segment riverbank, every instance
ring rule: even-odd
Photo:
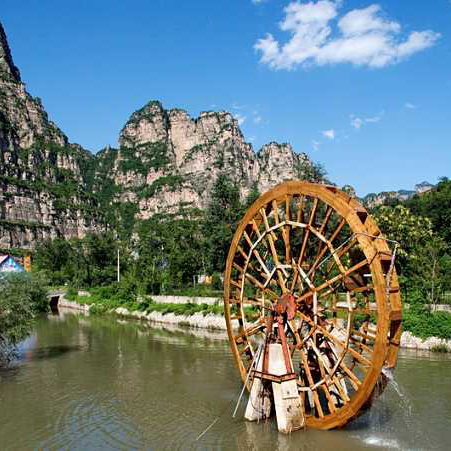
[[[180,313],[187,304],[182,304],[180,298],[178,304],[172,304],[167,301],[165,304],[156,303],[151,305],[156,309],[152,311],[140,310],[130,310],[125,307],[119,307],[110,309],[107,313],[124,317],[164,324],[222,331],[227,329],[226,322],[223,314],[208,312],[212,309],[212,305],[202,304],[192,304],[191,313],[184,314]],[[428,350],[438,352],[451,352],[451,339],[446,339],[433,336],[425,338],[415,336],[409,331],[403,331],[401,338],[400,347],[408,349]],[[84,304],[68,300],[63,297],[59,300],[59,305],[63,307],[80,311],[88,314],[92,308],[97,304]],[[239,325],[238,320],[232,320],[233,329],[238,329]],[[222,310],[221,306],[215,305],[216,310]],[[197,309],[205,308],[204,311],[192,311]]]

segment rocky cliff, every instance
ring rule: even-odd
[[[253,187],[263,192],[283,180],[299,178],[305,166],[312,165],[306,154],[296,154],[289,144],[271,143],[262,147],[259,152],[255,153],[251,144],[246,143],[235,119],[228,112],[205,112],[193,120],[185,111],[179,109],[165,110],[159,102],[152,101],[132,115],[122,130],[119,137],[120,149],[109,148],[99,154],[99,169],[95,172],[102,181],[109,176],[108,184],[115,187],[122,202],[131,202],[137,205],[139,218],[145,219],[158,212],[174,212],[184,207],[204,208],[208,202],[210,190],[218,175],[222,172],[227,174],[239,187],[243,199]],[[101,170],[108,166],[108,173]]]
[[[4,30],[0,23],[0,223],[0,248],[28,247],[39,240],[57,236],[80,236],[94,227],[93,215],[88,212],[90,203],[89,196],[80,188],[83,184],[82,168],[90,164],[91,155],[76,145],[69,144],[67,138],[56,125],[49,120],[40,100],[29,95],[26,90],[18,69],[13,62]]]
[[[374,193],[367,194],[362,200],[362,201],[367,208],[372,208],[383,204],[389,201],[405,201],[409,199],[413,196],[417,194],[419,195],[423,193],[427,192],[434,188],[435,185],[433,185],[425,181],[415,185],[414,190],[402,190],[386,192]]]
[[[0,249],[33,247],[39,240],[60,236],[68,238],[85,234],[122,221],[131,224],[137,219],[145,219],[159,212],[178,212],[188,208],[204,208],[208,202],[211,188],[219,173],[226,173],[239,187],[243,199],[253,188],[263,192],[283,180],[311,177],[313,165],[305,154],[296,154],[289,144],[270,143],[264,146],[256,153],[251,144],[246,142],[236,120],[228,112],[206,112],[194,119],[181,109],[165,110],[159,102],[153,100],[133,114],[120,132],[118,149],[108,147],[94,156],[76,144],[70,144],[62,131],[49,120],[40,100],[29,95],[13,61],[4,30],[0,25]]]

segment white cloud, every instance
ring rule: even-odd
[[[247,117],[239,113],[237,113],[232,116],[238,121],[238,125],[241,125],[245,122],[246,118]]]
[[[315,140],[312,140],[312,146],[315,151],[317,151],[319,147],[320,144],[321,143]]]
[[[417,106],[409,102],[406,102],[405,104],[405,108],[411,109],[415,109],[416,107]]]
[[[255,4],[259,4],[264,2],[265,1],[267,0],[252,0],[252,3]]]
[[[322,131],[323,136],[324,136],[332,140],[335,138],[335,131],[332,129],[328,130]]]
[[[285,18],[278,24],[281,30],[290,33],[290,39],[282,44],[270,34],[256,42],[254,49],[261,53],[261,62],[275,69],[292,69],[299,65],[319,65],[343,63],[373,67],[381,67],[395,63],[433,45],[441,35],[430,30],[422,31],[414,31],[403,37],[400,24],[385,17],[379,5],[374,4],[362,9],[354,9],[338,18],[338,11],[341,1],[321,0],[315,2],[302,3],[298,1],[291,2],[285,9]],[[336,31],[332,28],[336,21]]]
[[[384,111],[381,111],[379,114],[372,117],[369,117],[365,118],[365,122],[370,123],[372,123],[379,122],[382,118],[385,113]]]
[[[258,115],[256,115],[253,120],[254,120],[254,123],[257,124],[261,123],[262,119],[262,117]]]
[[[353,115],[351,115],[351,124],[354,128],[359,129],[360,129],[364,121],[360,118]]]
[[[350,121],[351,125],[352,126],[357,129],[359,129],[366,123],[375,123],[380,121],[386,112],[382,111],[380,113],[374,116],[365,118],[358,117],[352,114],[350,117]]]

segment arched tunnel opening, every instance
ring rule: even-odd
[[[60,296],[52,296],[50,299],[50,308],[52,313],[58,314],[58,305]]]

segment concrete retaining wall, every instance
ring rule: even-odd
[[[153,295],[149,297],[157,303],[162,303],[185,304],[189,303],[201,305],[202,304],[207,304],[209,305],[220,304],[224,303],[222,298],[208,297],[198,297],[180,296],[158,295]]]
[[[58,306],[60,306],[66,308],[72,309],[85,312],[89,312],[91,305],[84,304],[80,304],[74,301],[70,301],[61,296],[58,302]]]
[[[422,339],[413,335],[409,332],[406,331],[402,333],[400,347],[402,348],[415,349],[426,350],[430,350],[439,347],[446,347],[449,353],[451,351],[451,340],[442,339],[435,337],[430,337],[426,339]]]

